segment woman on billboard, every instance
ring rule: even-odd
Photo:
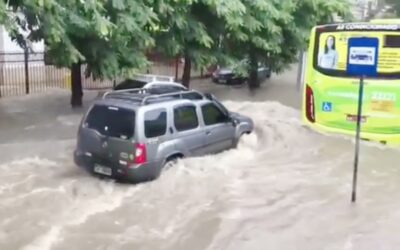
[[[323,54],[319,56],[318,63],[319,66],[323,68],[330,69],[335,69],[337,68],[338,60],[338,54],[336,50],[336,44],[335,37],[331,35],[327,37],[326,43],[324,49]]]

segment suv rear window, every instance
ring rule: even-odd
[[[132,138],[134,134],[135,120],[135,112],[132,110],[121,108],[99,105],[95,105],[89,112],[85,121],[84,126],[88,128],[93,129],[97,131],[101,134],[106,136],[122,138],[123,139],[128,139]]]

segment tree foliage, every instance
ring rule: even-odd
[[[154,40],[147,31],[158,19],[145,0],[130,1],[126,0],[112,0],[102,1],[90,0],[86,1],[68,0],[10,0],[9,5],[15,14],[11,19],[12,25],[8,26],[12,36],[24,47],[25,40],[37,41],[43,39],[49,54],[56,65],[68,67],[75,63],[80,62],[87,64],[89,69],[88,74],[101,78],[111,78],[121,74],[125,70],[141,68],[146,66],[147,62],[145,54],[146,50],[154,44]],[[28,33],[26,39],[22,35],[19,28],[21,28]]]
[[[258,87],[257,76],[257,68],[258,62],[264,63],[268,66],[275,72],[279,72],[283,70],[290,64],[296,62],[298,56],[298,52],[306,46],[311,28],[318,24],[333,22],[334,16],[339,16],[345,19],[351,17],[347,0],[326,1],[324,0],[304,0],[284,1],[242,0],[246,8],[244,14],[240,16],[240,25],[232,27],[227,26],[225,44],[226,53],[232,55],[239,60],[247,58],[248,62],[246,69],[250,78],[250,86]]]
[[[115,77],[129,74],[136,70],[140,70],[148,65],[146,51],[154,45],[154,40],[149,32],[150,28],[156,24],[157,18],[150,5],[152,1],[142,0],[107,0],[103,1],[89,0],[84,1],[76,0],[10,0],[6,2],[2,1],[0,7],[4,9],[8,8],[8,12],[2,11],[0,19],[12,36],[24,49],[29,41],[35,41],[44,40],[47,54],[55,65],[73,69],[72,80],[73,96],[70,104],[81,106],[82,89],[80,79],[80,64],[87,64],[86,76],[100,79],[107,78],[111,79]]]
[[[185,1],[160,1],[160,4],[154,8],[159,18],[159,23],[160,27],[154,34],[156,41],[156,49],[165,55],[174,57],[179,56],[185,58],[185,66],[183,78],[183,82],[187,85],[190,78],[190,67],[191,63],[198,68],[203,68],[212,64],[229,59],[229,56],[223,53],[219,50],[220,40],[225,29],[226,24],[234,24],[237,20],[236,16],[238,16],[244,11],[244,6],[240,0],[222,1],[224,0],[189,0]]]
[[[280,72],[289,64],[295,62],[300,49],[305,48],[310,30],[314,25],[331,22],[338,16],[347,19],[351,16],[348,1],[344,0],[327,1],[323,0],[296,0],[290,1],[268,0],[188,0],[186,1],[164,1],[155,10],[159,18],[162,27],[156,35],[157,47],[166,54],[172,56],[184,56],[186,61],[192,62],[198,67],[203,67],[215,63],[240,65],[245,67],[238,67],[239,73],[249,74],[252,68],[253,74],[259,61],[266,64],[275,72]],[[242,59],[249,59],[247,64],[238,64]]]
[[[400,17],[400,1],[398,0],[386,0],[388,4],[391,4],[389,5],[393,6],[393,8],[396,13],[397,17]]]
[[[314,25],[332,21],[335,15],[345,17],[349,14],[348,0],[294,0],[290,1],[270,0],[105,0],[0,0],[0,21],[22,47],[27,46],[26,41],[44,40],[49,55],[56,65],[77,70],[80,64],[87,64],[87,76],[98,78],[111,78],[128,74],[148,66],[146,53],[152,50],[157,50],[171,57],[183,56],[189,64],[185,71],[187,82],[190,78],[190,69],[191,63],[199,68],[218,63],[223,64],[231,64],[246,58],[250,61],[245,66],[246,70],[254,75],[258,61],[270,66],[273,71],[280,72],[289,64],[295,62],[299,50],[305,47],[310,29]],[[73,84],[78,92],[81,87]],[[76,73],[74,79],[80,79]],[[253,76],[253,82],[257,80]]]

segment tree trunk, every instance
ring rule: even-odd
[[[72,65],[71,72],[71,88],[72,92],[71,99],[71,105],[73,108],[78,107],[82,107],[82,100],[83,92],[82,88],[81,69],[81,63],[76,63]]]
[[[255,51],[251,47],[249,55],[250,63],[249,72],[249,76],[248,85],[250,89],[260,88],[260,83],[258,77],[258,61],[257,56]]]
[[[185,87],[189,88],[191,76],[191,59],[189,55],[187,54],[185,54],[185,60],[183,72],[182,79],[182,83]]]

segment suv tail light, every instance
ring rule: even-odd
[[[135,154],[134,163],[137,164],[141,164],[147,162],[147,152],[146,145],[142,143],[138,143],[137,145],[136,143]]]
[[[314,96],[312,88],[310,86],[306,85],[306,104],[305,110],[306,112],[306,116],[309,121],[313,123],[315,122],[315,107]]]

